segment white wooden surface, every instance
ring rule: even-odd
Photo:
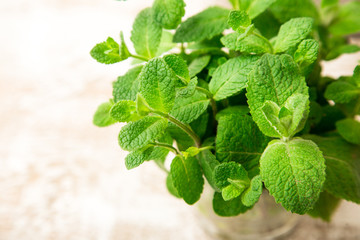
[[[126,71],[129,63],[107,66],[96,63],[89,55],[90,48],[108,36],[117,37],[120,30],[124,31],[128,44],[132,22],[138,11],[151,4],[151,0],[129,0],[125,2],[109,0],[57,0],[9,1],[0,2],[0,168],[0,240],[58,240],[99,240],[122,239],[127,240],[140,239],[153,240],[170,239],[176,240],[209,239],[198,226],[193,215],[194,207],[187,206],[183,201],[171,197],[164,186],[165,175],[150,162],[136,169],[127,172],[123,161],[125,154],[117,145],[117,137],[120,125],[102,129],[94,127],[91,122],[93,113],[97,105],[111,96],[111,82]],[[306,219],[291,239],[360,239],[360,206],[345,202],[336,214],[335,221],[330,225]],[[337,62],[328,64],[325,68],[326,74],[350,74],[360,55],[350,55]],[[198,0],[187,2],[188,8],[187,17],[211,5],[228,6],[227,2]]]

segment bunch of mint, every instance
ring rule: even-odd
[[[128,170],[137,167],[146,161],[153,161],[168,174],[166,184],[170,193],[190,204],[197,202],[202,194],[205,179],[214,188],[213,209],[219,216],[235,216],[252,208],[266,189],[285,209],[298,214],[308,214],[328,221],[342,198],[360,204],[360,122],[355,120],[360,113],[360,66],[355,67],[354,75],[333,79],[321,75],[321,61],[334,59],[342,54],[359,51],[360,47],[350,44],[347,35],[360,31],[360,1],[353,1],[341,6],[337,0],[323,0],[318,7],[310,0],[230,0],[234,10],[217,7],[211,7],[183,21],[185,6],[184,0],[155,0],[152,6],[141,11],[134,20],[131,38],[136,53],[130,52],[121,33],[119,43],[110,37],[104,42],[97,44],[91,51],[91,56],[100,63],[111,64],[133,58],[134,67],[113,83],[113,99],[100,105],[94,116],[94,124],[101,127],[120,122],[128,123],[120,131],[118,141],[121,148],[129,152],[124,162]],[[175,154],[169,170],[163,165],[170,150]]]

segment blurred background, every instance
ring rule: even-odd
[[[54,0],[12,1],[8,0],[0,2],[0,151],[0,240],[65,240],[162,239],[211,239],[201,230],[194,214],[197,206],[188,206],[181,200],[174,198],[166,191],[165,174],[150,162],[130,171],[126,170],[124,163],[125,152],[118,147],[117,137],[121,124],[101,129],[92,125],[92,116],[98,105],[111,97],[113,80],[127,71],[130,61],[108,66],[100,64],[90,57],[89,52],[96,43],[104,41],[108,36],[118,39],[119,32],[123,29],[126,42],[131,46],[129,38],[133,20],[140,10],[152,4],[152,0],[130,0],[126,1],[102,0]],[[331,225],[304,217],[294,234],[286,239],[360,239],[360,206],[343,201]],[[324,74],[333,76],[350,75],[360,58],[360,54],[351,54],[324,65]],[[225,0],[197,0],[187,2],[186,16],[190,16],[212,5],[230,6]]]

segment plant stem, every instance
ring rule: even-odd
[[[131,57],[144,61],[148,61],[151,60],[147,58],[142,56],[131,54],[130,55]]]
[[[167,149],[171,151],[177,155],[181,154],[180,153],[176,148],[169,144],[156,142],[155,143],[151,143],[151,145],[158,147],[161,147]]]
[[[210,106],[211,104],[214,119],[215,119],[217,112],[217,106],[212,94],[213,93],[210,93],[207,89],[200,87],[197,86],[196,89],[201,92],[205,93],[210,100]]]
[[[206,147],[202,147],[198,150],[202,151],[207,150],[212,150],[216,148],[213,146],[204,146]]]

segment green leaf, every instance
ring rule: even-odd
[[[213,121],[212,118],[209,118],[209,114],[208,111],[206,111],[202,114],[196,119],[189,124],[192,130],[201,138],[203,138],[208,131],[211,131],[211,129],[208,129],[209,121]]]
[[[303,68],[310,65],[317,60],[318,55],[319,51],[319,44],[316,40],[312,39],[306,39],[301,42],[297,48],[296,53],[295,51],[294,58],[295,62],[297,62],[301,68]]]
[[[319,21],[319,14],[316,6],[313,0],[277,0],[271,5],[270,9],[271,11],[278,20],[283,23],[293,18],[300,17],[310,17],[314,19],[316,23],[317,22]]]
[[[279,138],[284,137],[289,137],[289,135],[287,129],[282,123],[279,118],[280,108],[275,102],[271,101],[266,101],[262,107],[261,109],[266,120],[268,124],[275,131],[271,131],[269,135],[266,131],[264,134],[271,137],[275,137]]]
[[[201,167],[205,177],[210,185],[212,186],[212,188],[218,191],[220,191],[221,190],[217,188],[215,183],[214,172],[216,167],[220,164],[219,161],[217,161],[216,157],[212,154],[210,150],[204,150],[198,155],[199,163]]]
[[[162,32],[160,43],[157,51],[156,56],[159,56],[166,52],[167,52],[172,49],[176,47],[176,43],[173,42],[173,35],[171,32],[164,30]]]
[[[184,200],[187,204],[191,205],[198,201],[203,190],[203,186],[204,182],[202,175],[201,169],[196,158],[190,157],[186,158],[186,159],[180,156],[176,156],[173,160],[171,164],[170,172],[173,183],[179,194]]]
[[[340,201],[340,199],[335,197],[327,192],[325,191],[320,194],[320,196],[318,200],[315,204],[313,209],[311,209],[308,213],[309,215],[316,218],[320,218],[325,221],[330,222],[332,216],[339,205]]]
[[[110,110],[113,105],[113,103],[109,102],[105,102],[107,103],[102,103],[97,109],[94,115],[93,120],[93,124],[99,127],[105,127],[113,124],[117,122],[117,121],[110,116]]]
[[[205,55],[198,58],[196,58],[190,63],[189,67],[190,77],[194,77],[195,76],[199,73],[209,64],[211,57],[210,55]]]
[[[245,11],[231,11],[228,18],[228,25],[235,31],[239,31],[237,32],[243,33],[247,27],[251,25],[251,20],[248,15]]]
[[[327,99],[335,101],[337,103],[348,103],[353,100],[357,98],[360,94],[360,89],[348,82],[342,81],[337,81],[332,83],[327,87],[324,95]]]
[[[131,55],[127,47],[124,39],[123,33],[121,30],[120,35],[121,44],[120,46],[119,53],[121,60],[124,60],[130,57]]]
[[[269,10],[267,10],[260,15],[258,16],[252,21],[256,29],[258,29],[265,38],[270,39],[271,39],[277,35],[281,24]]]
[[[176,29],[177,27],[181,22],[181,18],[184,16],[185,12],[185,4],[183,0],[155,0],[152,7],[153,11],[153,16],[156,22],[158,22],[163,28],[168,29]]]
[[[128,58],[129,55],[128,55],[124,52],[125,55],[119,55],[119,44],[116,42],[110,37],[108,37],[108,39],[104,42],[98,44],[91,50],[90,55],[97,61],[101,63],[107,64],[111,64],[119,62]],[[122,51],[125,51],[126,46],[122,46]]]
[[[338,46],[334,48],[326,55],[325,60],[330,61],[328,60],[332,60],[338,57],[343,54],[348,53],[354,53],[360,51],[360,47],[357,45],[349,44],[344,45]]]
[[[308,88],[306,84],[305,79],[300,73],[297,65],[289,55],[282,55],[278,56],[267,54],[265,54],[257,63],[253,70],[249,75],[249,80],[246,94],[252,117],[259,127],[262,132],[269,136],[278,136],[278,133],[269,125],[262,112],[262,107],[266,101],[271,101],[277,104],[280,108],[283,107],[287,99],[295,93],[299,93],[308,96]]]
[[[216,192],[214,193],[213,204],[213,209],[216,214],[220,216],[227,217],[236,216],[240,214],[240,213],[244,213],[251,208],[249,208],[242,204],[240,197],[227,201],[224,200],[221,194],[221,193]]]
[[[305,17],[302,18],[296,18],[292,19],[281,26],[274,47],[275,53],[284,52],[290,48],[295,46],[308,36],[312,30],[313,24],[313,19]]]
[[[181,81],[181,83],[176,85],[182,86],[190,81],[189,70],[186,63],[184,59],[177,55],[173,54],[169,55],[165,55],[163,59],[174,72],[176,75]]]
[[[160,43],[162,33],[162,29],[160,25],[153,20],[152,13],[152,8],[146,8],[139,13],[136,18],[132,27],[131,37],[131,41],[133,42],[136,53],[149,59],[155,57]]]
[[[169,124],[169,126],[167,130],[170,134],[172,138],[176,141],[177,146],[180,151],[184,151],[189,148],[189,147],[194,146],[194,142],[192,138],[180,128],[173,124]]]
[[[357,121],[353,119],[343,119],[345,120],[341,120],[336,123],[336,127],[340,135],[347,141],[354,144],[359,144],[360,146],[360,122]]]
[[[114,82],[113,83],[113,93],[114,101],[117,102],[121,100],[130,100],[135,101],[136,97],[137,92],[138,94],[139,88],[139,83],[138,76],[142,70],[143,66],[138,66],[129,70],[125,75],[118,77],[118,79]]]
[[[178,198],[182,198],[181,197],[175,187],[171,176],[173,175],[169,174],[168,175],[166,179],[166,185],[169,192],[174,196]]]
[[[341,5],[340,4],[339,12],[335,20],[330,24],[329,29],[330,33],[334,35],[350,35],[348,34],[356,33],[360,31],[360,2],[358,1],[352,1],[345,4]]]
[[[184,22],[180,26],[177,30],[174,36],[174,42],[186,42],[201,41],[206,39],[210,39],[215,36],[223,32],[227,27],[227,21],[229,10],[223,8],[217,7],[211,7],[206,9],[198,14],[189,18]]]
[[[326,175],[325,190],[337,197],[360,204],[360,147],[348,143],[338,136],[328,137],[322,137],[314,135],[306,135],[304,137],[317,143],[320,149],[323,153],[326,161]]]
[[[250,35],[245,38],[238,41],[238,39],[241,34],[237,32],[233,33],[228,34],[221,38],[221,42],[223,43],[225,47],[231,50],[238,51],[245,53],[254,54],[261,54],[265,53],[272,52],[271,46],[270,46],[268,41],[265,40],[265,39],[255,35]]]
[[[252,179],[250,183],[250,187],[248,188],[242,193],[241,198],[242,203],[246,206],[251,207],[258,201],[262,193],[262,181],[260,175],[258,175],[253,178]]]
[[[278,0],[253,0],[249,2],[251,3],[250,4],[248,8],[247,12],[250,18],[253,19],[259,15],[263,12],[275,2]]]
[[[187,98],[185,97],[190,97],[195,94],[196,88],[196,87],[198,83],[197,77],[193,77],[195,78],[192,78],[186,87],[178,89],[176,95],[178,97]]]
[[[221,117],[229,115],[241,115],[239,116],[247,115],[249,113],[249,109],[248,106],[242,105],[238,105],[240,106],[231,106],[224,109],[218,112],[216,116],[216,120],[219,121]]]
[[[352,79],[355,84],[360,88],[360,65],[357,65],[354,70],[354,71]]]
[[[112,118],[119,122],[126,122],[135,121],[141,118],[137,113],[136,108],[136,104],[134,101],[126,100],[122,100],[113,105],[110,111],[110,114]]]
[[[225,201],[228,201],[233,199],[239,197],[244,190],[245,190],[246,186],[247,185],[242,184],[242,182],[241,180],[239,184],[236,180],[232,182],[235,183],[230,185],[229,185],[222,189],[222,196]]]
[[[251,177],[258,174],[258,169],[259,159],[269,140],[270,139],[262,134],[250,116],[246,115],[225,115],[219,119],[216,140],[216,157],[221,162],[227,162],[234,161],[240,163],[249,172],[249,176]]]
[[[324,8],[335,5],[338,5],[339,4],[339,0],[322,0],[321,3],[321,7]]]
[[[175,85],[177,78],[175,74],[169,67],[163,59],[159,58],[154,58],[147,63],[143,68],[141,73],[139,77],[140,79],[140,92],[150,107],[156,110],[166,113],[170,112],[174,104],[175,100]]]
[[[163,118],[159,117],[151,116],[145,116],[145,117],[137,121],[129,123],[121,129],[118,140],[120,147],[124,150],[130,151],[135,150],[141,148],[145,146],[163,134],[163,133],[167,126],[167,120]]]
[[[185,123],[189,123],[196,119],[206,110],[208,106],[210,101],[206,96],[205,94],[199,92],[195,92],[192,96],[188,97],[182,97],[180,96],[176,97],[174,106],[169,114],[180,121]]]
[[[275,199],[277,203],[281,203],[284,208],[298,214],[303,214],[312,209],[319,196],[325,180],[325,162],[321,152],[318,148],[316,144],[308,140],[296,139],[286,142],[275,140],[271,141],[260,159],[260,169],[261,177],[270,193]]]
[[[133,151],[128,154],[125,159],[125,165],[128,170],[135,168],[139,166],[144,162],[151,159],[149,159],[149,158],[154,149],[153,147],[144,147],[144,148]]]
[[[211,80],[209,84],[209,88],[210,92],[214,95],[214,99],[217,101],[221,100],[240,92],[242,90],[247,86],[248,78],[247,76],[254,67],[259,58],[258,56],[247,56],[243,55],[229,60],[224,64],[220,65],[215,71]]]

